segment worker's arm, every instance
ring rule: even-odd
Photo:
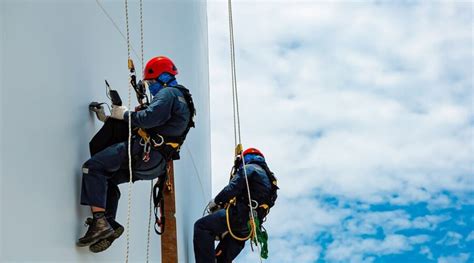
[[[214,202],[217,204],[223,204],[228,202],[229,200],[238,195],[246,188],[245,175],[243,169],[239,169],[239,170],[234,177],[226,187],[220,191],[220,193],[215,197]],[[247,170],[247,176],[251,177],[250,176],[253,170],[254,169],[250,166],[246,166]]]
[[[127,121],[130,115],[132,126],[143,128],[149,128],[158,126],[162,125],[168,121],[171,117],[171,113],[175,96],[170,89],[164,88],[158,92],[151,102],[149,106],[145,109],[137,112],[133,112],[127,111],[124,115],[124,120]]]

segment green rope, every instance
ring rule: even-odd
[[[260,254],[261,258],[266,259],[268,258],[268,235],[266,230],[260,223],[258,217],[254,217],[256,229],[256,237],[255,237],[250,241],[255,243],[255,245],[257,245],[257,241],[260,245],[261,249]],[[248,228],[252,230],[252,226],[250,224],[250,220],[248,223]]]

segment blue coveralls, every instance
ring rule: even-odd
[[[81,204],[91,206],[105,208],[107,217],[115,219],[120,193],[119,189],[117,185],[129,181],[128,158],[128,142],[124,141],[113,145],[95,154],[87,161],[83,164],[83,171],[81,197]],[[181,136],[186,129],[190,118],[190,112],[183,95],[181,91],[176,88],[168,87],[160,90],[156,93],[147,109],[136,112],[127,112],[123,115],[126,123],[130,117],[133,127],[148,128],[153,128],[160,134],[166,136]],[[157,151],[152,149],[150,153],[150,159],[147,163],[142,160],[143,146],[139,145],[140,137],[137,136],[132,139],[132,156],[138,156],[135,160],[133,166],[133,181],[142,180],[151,180],[165,174],[166,170],[166,162],[161,154]]]
[[[233,238],[228,234],[220,241],[216,249],[214,247],[215,236],[220,236],[227,231],[226,214],[225,209],[221,209],[216,212],[201,218],[194,225],[194,236],[193,240],[196,263],[213,263],[217,258],[217,262],[230,262],[237,257],[245,245],[245,241],[239,241]],[[241,237],[247,236],[249,232],[247,225],[249,214],[247,191],[243,168],[240,168],[234,177],[226,187],[215,197],[214,201],[217,205],[226,203],[234,197],[237,197],[237,205],[232,207],[229,212],[231,226],[233,233]],[[263,157],[256,155],[246,166],[247,175],[252,199],[261,204],[270,197],[271,189],[271,183],[265,171],[258,165],[265,162]],[[264,216],[265,215],[259,214],[260,223]],[[218,254],[216,257],[216,250]]]

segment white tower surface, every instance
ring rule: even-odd
[[[93,254],[86,248],[76,248],[75,241],[85,233],[84,220],[90,213],[88,208],[79,204],[81,181],[81,166],[89,157],[88,142],[102,125],[88,109],[90,101],[109,102],[105,94],[104,78],[108,80],[113,89],[118,90],[126,106],[128,97],[127,47],[125,39],[95,1],[74,1],[54,0],[34,1],[0,0],[0,62],[1,97],[0,206],[0,262],[124,262],[127,241],[125,234],[103,253]],[[176,197],[179,262],[194,262],[192,240],[193,224],[201,215],[206,202],[211,198],[210,140],[207,23],[206,3],[202,1],[182,0],[178,1],[144,1],[144,20],[145,62],[153,56],[165,55],[173,59],[179,70],[178,82],[191,90],[197,109],[196,128],[191,129],[181,153],[181,160],[175,162]],[[150,190],[150,181],[140,181],[133,184],[130,238],[130,262],[145,262]],[[129,1],[130,34],[134,50],[140,55],[139,1]],[[126,35],[124,1],[108,1],[99,1],[124,35]],[[122,194],[117,219],[125,226],[127,216],[127,183],[120,186]],[[150,261],[160,263],[160,238],[152,231]],[[142,71],[140,58],[131,52],[138,72]],[[132,92],[132,108],[137,104],[134,92]]]

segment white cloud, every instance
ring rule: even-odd
[[[461,254],[453,256],[447,256],[438,258],[438,263],[466,263],[469,258],[470,254],[468,253],[461,253]]]
[[[424,255],[430,260],[434,260],[433,254],[431,250],[428,246],[422,246],[420,250],[420,254]]]
[[[346,209],[332,209],[328,207],[324,207],[321,203],[314,199],[307,199],[282,199],[279,204],[279,205],[272,208],[269,222],[266,224],[269,231],[273,237],[280,238],[285,238],[289,233],[293,236],[298,236],[303,239],[308,240],[312,240],[317,234],[326,230],[330,227],[338,226],[343,219],[351,213]],[[275,220],[272,218],[278,218]]]
[[[289,263],[298,262],[316,262],[319,258],[321,247],[317,245],[311,243],[307,243],[303,241],[304,240],[295,236],[291,236],[289,237],[275,237],[269,240],[268,249],[269,247],[269,262]],[[258,262],[258,258],[257,253],[250,253],[250,248],[248,244],[245,249],[247,253],[243,253],[243,255],[236,259],[234,262]],[[256,248],[254,247],[254,248],[256,252]]]
[[[450,231],[448,231],[444,237],[436,243],[439,244],[441,244],[446,246],[450,246],[459,245],[461,240],[463,239],[463,236],[460,234],[456,232]]]
[[[474,240],[474,231],[471,231],[466,238],[466,241],[470,241]]]
[[[390,235],[382,240],[368,238],[364,239],[360,238],[350,238],[333,242],[328,248],[326,256],[326,259],[330,261],[347,261],[356,256],[362,256],[366,254],[375,255],[397,254],[412,249],[408,239],[402,235]]]
[[[432,215],[428,215],[426,216],[418,217],[414,219],[412,223],[412,227],[416,229],[424,229],[433,230],[437,227],[439,223],[450,220],[450,217],[446,215],[436,215],[438,216]]]

